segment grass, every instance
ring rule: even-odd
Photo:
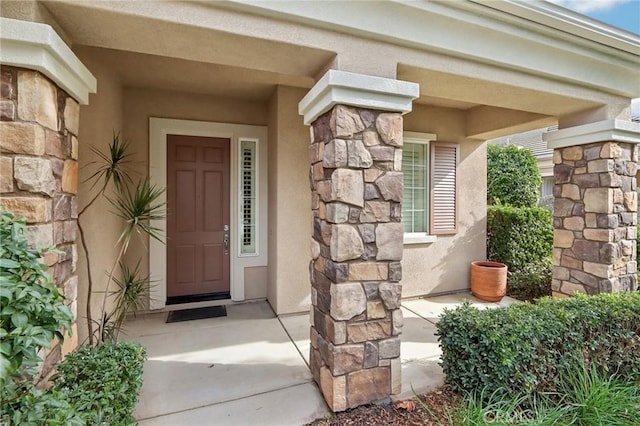
[[[499,390],[487,396],[484,391],[466,394],[458,405],[447,411],[448,424],[460,426],[501,425],[545,425],[608,426],[640,426],[640,386],[636,383],[624,382],[611,375],[605,374],[592,367],[579,366],[564,375],[560,392],[551,394],[537,395],[506,395]],[[429,412],[429,407],[417,396],[417,401]]]

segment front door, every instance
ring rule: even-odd
[[[167,303],[176,303],[229,297],[230,285],[229,227],[230,221],[230,139],[176,135],[167,135]]]

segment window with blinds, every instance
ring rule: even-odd
[[[428,208],[427,204],[428,198],[428,163],[427,159],[428,147],[427,143],[414,143],[404,142],[403,147],[402,167],[404,182],[404,189],[402,205],[402,222],[405,233],[416,233],[420,232],[424,233],[428,232]]]
[[[427,239],[439,234],[452,234],[457,232],[458,228],[458,181],[459,144],[438,142],[428,138],[436,135],[424,135],[416,133],[410,133],[412,137],[404,136],[402,167],[404,182],[404,189],[402,205],[402,222],[405,235],[405,243],[416,243],[433,242]]]
[[[257,254],[256,248],[257,198],[257,165],[256,144],[256,140],[240,140],[240,165],[239,169],[240,177],[240,195],[239,199],[240,203],[240,255],[253,255]]]
[[[548,176],[550,177],[543,177],[542,180],[541,193],[541,197],[546,197],[553,196],[553,189],[555,182],[555,180],[553,176]]]

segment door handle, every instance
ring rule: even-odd
[[[227,256],[229,255],[229,244],[230,240],[229,235],[228,233],[225,233],[223,238],[224,248],[224,255]]]

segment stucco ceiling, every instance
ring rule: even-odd
[[[428,104],[444,99],[450,106],[462,109],[467,109],[480,105],[484,105],[502,108],[525,111],[533,113],[559,116],[582,110],[596,107],[600,104],[596,102],[540,91],[534,89],[504,84],[498,82],[464,76],[405,65],[399,65],[398,70],[398,79],[420,83],[420,96],[418,102]]]
[[[116,73],[124,87],[167,90],[261,101],[266,101],[271,95],[275,86],[281,84],[296,87],[310,88],[315,83],[313,79],[300,76],[287,76],[276,73],[218,64],[202,62],[110,49],[81,46],[77,46],[76,51],[91,53]]]
[[[46,7],[75,45],[83,45],[165,57],[230,67],[231,70],[250,69],[275,74],[282,83],[293,86],[308,85],[299,79],[306,77],[312,85],[314,77],[336,56],[334,52],[238,34],[218,30],[213,23],[210,27],[191,25],[146,16],[131,11],[121,12],[117,6],[127,2],[90,2],[76,3],[46,2]],[[198,13],[197,4],[185,4],[182,10],[180,2],[161,4],[166,8],[178,8],[174,11],[167,10],[167,14],[175,13],[176,18],[188,13]],[[136,2],[138,6],[158,10],[154,2]],[[150,58],[135,57],[138,61],[154,60]]]

